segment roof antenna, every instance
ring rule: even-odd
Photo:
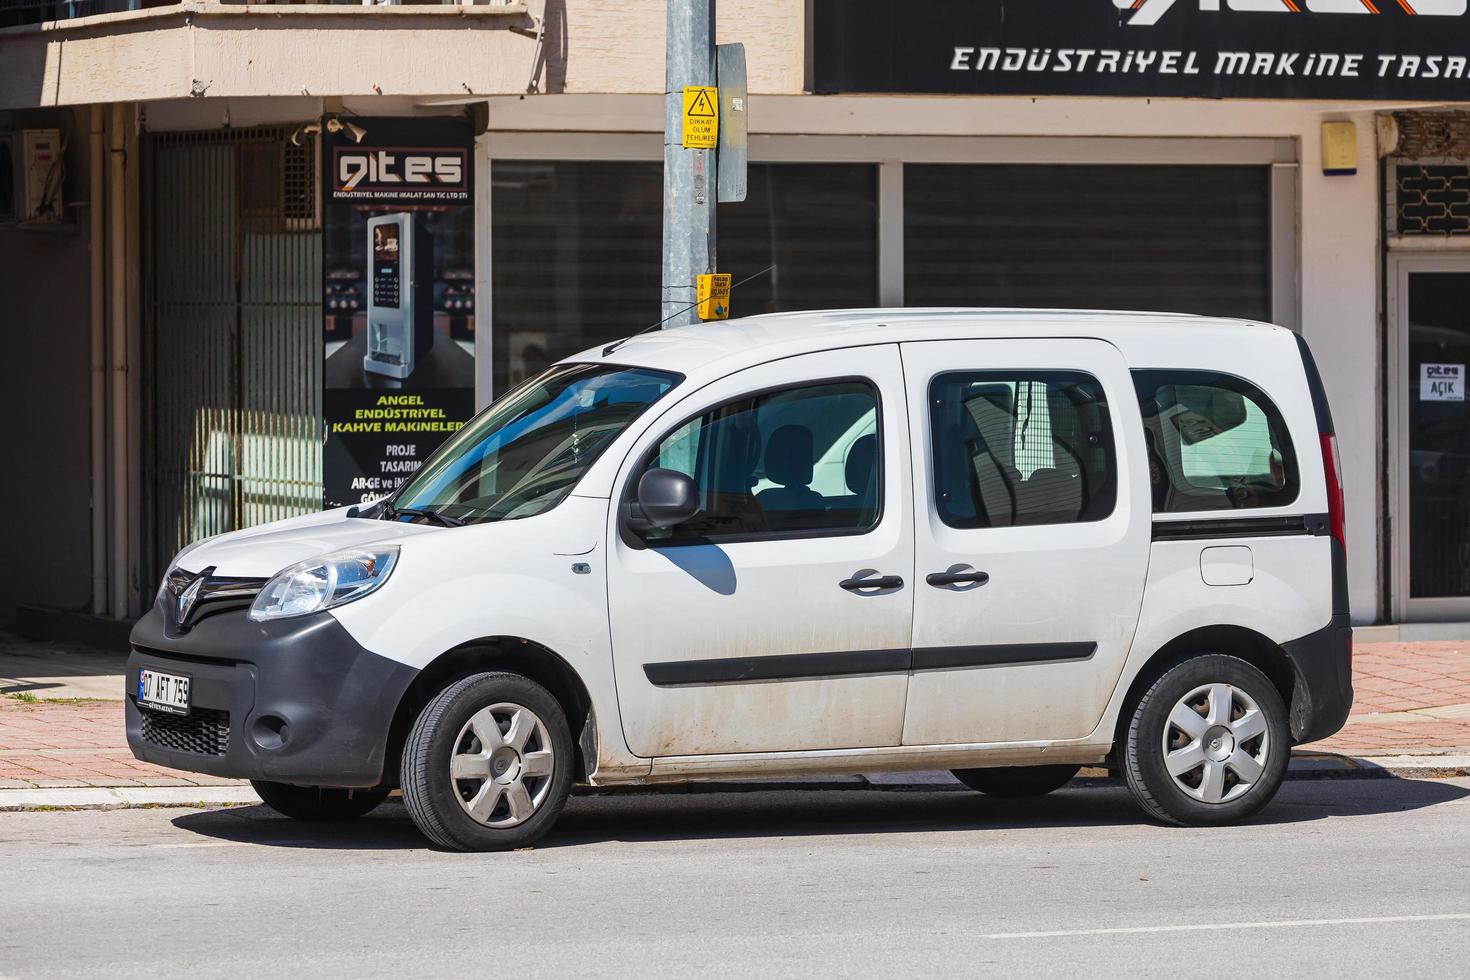
[[[607,357],[633,338],[651,331],[660,327],[669,320],[681,315],[697,307],[700,303],[696,302],[628,336],[614,342],[602,349],[602,356]],[[731,286],[731,293],[735,289],[775,269],[777,265],[773,264],[764,269],[741,280]]]

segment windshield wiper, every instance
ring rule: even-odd
[[[434,521],[445,527],[460,527],[466,524],[465,520],[432,510],[416,508],[397,508],[390,504],[384,503],[386,519],[395,520],[400,516],[421,517]]]

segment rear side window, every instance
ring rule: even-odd
[[[1299,487],[1299,470],[1284,418],[1274,404],[1258,388],[1241,378],[1212,372],[1147,370],[1132,372],[1145,430],[1154,512],[1185,512],[1282,506],[1296,499]]]
[[[1107,403],[1100,382],[1085,373],[997,371],[944,374],[935,379],[929,388],[937,513],[946,524],[960,529],[1068,523],[1101,520],[1113,511],[1116,495],[1115,449]]]

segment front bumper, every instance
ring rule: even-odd
[[[323,786],[372,787],[396,780],[396,771],[385,773],[385,753],[395,711],[417,670],[365,650],[329,613],[267,623],[251,622],[243,609],[208,617],[188,632],[172,636],[157,605],[133,628],[127,676],[126,720],[128,743],[137,758],[171,768],[220,776]],[[146,668],[191,677],[191,713],[181,718],[139,707],[136,698],[139,669]]]

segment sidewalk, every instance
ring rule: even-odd
[[[1314,751],[1370,756],[1403,755],[1470,755],[1470,642],[1426,642],[1357,644],[1354,657],[1354,707],[1346,727],[1332,738],[1307,746]]]
[[[57,788],[240,786],[240,782],[161,768],[134,759],[126,744],[123,726],[123,658],[120,654],[27,644],[0,633],[0,793]],[[1355,707],[1347,726],[1333,738],[1298,749],[1294,772],[1307,774],[1376,768],[1430,770],[1440,765],[1457,770],[1470,764],[1470,642],[1360,643],[1355,652]],[[906,782],[934,786],[934,774],[874,776],[872,786],[891,786]],[[132,794],[114,795],[125,804]],[[93,699],[74,700],[83,691]]]
[[[122,700],[26,703],[9,696],[0,700],[0,790],[49,787],[188,786],[232,784],[233,780],[166,769],[135,759],[126,743]],[[122,680],[119,675],[115,688],[121,691]]]

